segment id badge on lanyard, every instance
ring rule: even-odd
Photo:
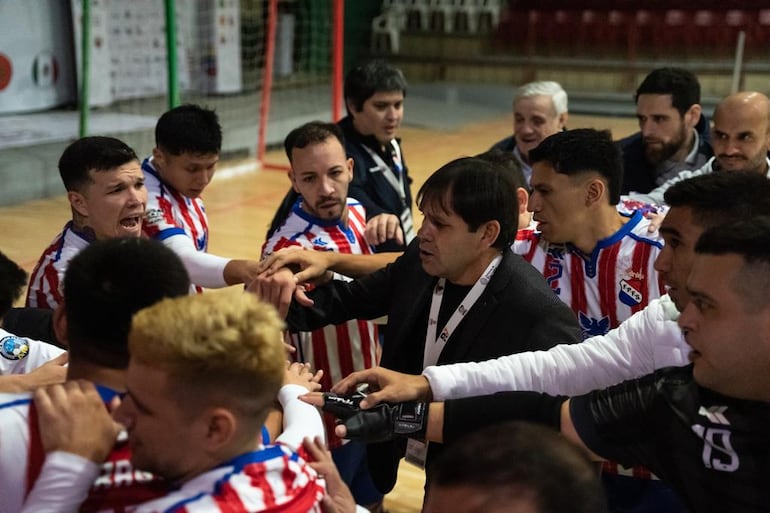
[[[449,339],[461,321],[474,305],[483,293],[502,259],[502,255],[498,255],[490,263],[482,275],[476,282],[450,317],[440,334],[437,335],[437,329],[438,317],[447,281],[443,278],[439,279],[434,289],[429,314],[428,325],[425,344],[423,368],[436,364],[440,355]],[[405,461],[424,469],[427,453],[427,443],[418,440],[408,439]]]

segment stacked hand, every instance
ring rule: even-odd
[[[332,393],[314,393],[303,396],[303,400],[320,407],[336,416],[342,421],[335,431],[338,436],[370,443],[390,440],[400,437],[424,438],[428,417],[428,403],[416,402],[408,402],[392,404],[382,403],[365,410],[360,408],[360,403],[366,396],[359,392],[348,395],[340,395]]]

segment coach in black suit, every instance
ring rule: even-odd
[[[516,234],[518,210],[516,188],[507,172],[490,163],[472,158],[462,158],[449,163],[430,176],[418,193],[418,203],[425,217],[417,238],[395,262],[372,274],[351,282],[333,281],[318,287],[308,295],[315,301],[313,307],[304,307],[293,301],[287,319],[290,329],[306,331],[352,319],[371,319],[389,315],[380,365],[397,371],[419,374],[426,364],[479,361],[517,352],[547,349],[559,343],[581,340],[580,330],[570,309],[560,301],[534,268],[508,249]],[[398,460],[404,455],[404,443],[390,442],[369,445],[369,467],[377,487],[386,494],[395,484]],[[428,462],[435,456],[437,448],[430,447]]]

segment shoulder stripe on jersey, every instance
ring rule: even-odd
[[[164,229],[158,232],[157,236],[155,238],[161,241],[169,238],[173,236],[180,235],[187,236],[186,232],[181,228],[176,227]]]
[[[31,397],[27,397],[29,398],[20,399],[1,404],[0,405],[0,409],[8,408],[12,407],[31,403],[32,401]]]

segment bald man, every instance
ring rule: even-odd
[[[663,204],[663,194],[673,184],[688,178],[717,171],[762,173],[770,176],[770,161],[767,156],[770,149],[770,99],[760,92],[739,92],[723,98],[714,110],[711,142],[715,155],[700,169],[683,171],[646,195],[631,195],[635,199],[639,199],[650,203]]]

